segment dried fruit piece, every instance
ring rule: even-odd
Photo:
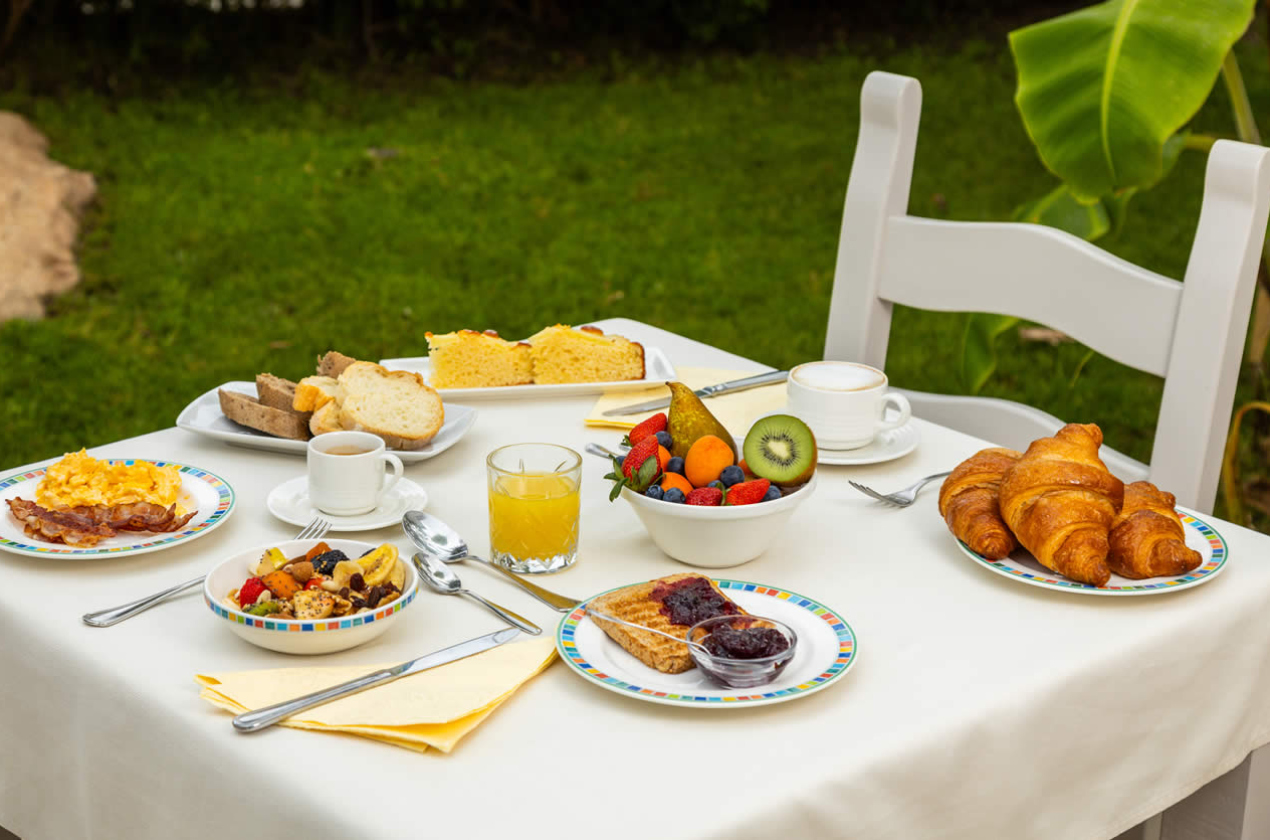
[[[312,561],[315,558],[332,550],[326,542],[322,541],[311,548],[306,553],[304,559]]]
[[[382,545],[375,551],[360,558],[356,562],[360,565],[364,581],[364,586],[373,587],[383,583],[388,580],[398,560],[398,549],[391,542]]]
[[[362,568],[357,561],[351,560],[344,560],[337,563],[331,574],[332,579],[338,588],[348,587],[354,589],[360,588],[352,585],[352,577],[362,574]]]
[[[296,594],[293,603],[295,618],[309,620],[324,618],[332,614],[336,603],[335,596],[320,589],[315,590],[305,590]]]
[[[239,603],[244,609],[254,604],[261,592],[265,591],[266,587],[258,577],[252,577],[247,579],[239,590],[238,597]]]
[[[275,597],[284,600],[288,600],[294,595],[301,590],[301,585],[287,572],[279,570],[264,576],[261,581]]]
[[[270,600],[259,604],[255,604],[246,609],[245,612],[257,616],[262,616],[281,612],[282,608],[281,602],[274,600]]]
[[[341,550],[336,549],[326,551],[308,559],[312,562],[315,571],[321,574],[328,576],[332,574],[336,564],[349,559],[345,553]],[[325,545],[325,542],[319,545]]]

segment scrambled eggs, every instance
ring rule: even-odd
[[[82,448],[78,453],[69,453],[48,468],[36,491],[36,502],[47,509],[58,509],[97,505],[109,506],[145,502],[168,507],[175,503],[182,483],[177,466],[157,467],[150,463],[138,462],[131,465],[117,464],[112,465],[87,455]]]

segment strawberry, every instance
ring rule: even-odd
[[[622,464],[622,472],[627,479],[631,478],[634,471],[649,457],[656,457],[660,445],[655,437],[649,436],[634,446],[627,455]]]
[[[658,413],[640,423],[629,432],[624,442],[634,445],[649,437],[654,436],[657,432],[666,430],[668,425],[667,415],[663,413]]]
[[[727,491],[726,505],[746,505],[761,502],[766,494],[770,486],[770,481],[766,479],[759,479],[736,484]]]
[[[240,589],[238,595],[238,599],[240,604],[244,609],[254,604],[261,592],[265,591],[266,587],[259,577],[252,577],[247,579]]]
[[[687,495],[685,503],[688,505],[703,506],[720,506],[723,500],[723,492],[717,488],[709,487],[704,487],[695,489]]]
[[[615,500],[623,487],[630,487],[634,492],[642,493],[659,477],[662,472],[658,457],[659,444],[655,435],[650,435],[634,446],[622,462],[614,458],[614,470],[604,477],[613,481],[614,485],[610,495],[610,501]]]

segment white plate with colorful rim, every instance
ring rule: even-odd
[[[910,421],[900,428],[878,433],[872,442],[860,448],[848,450],[838,450],[818,449],[818,464],[827,465],[864,465],[882,463],[897,459],[912,452],[920,443],[920,434],[915,423]]]
[[[1021,583],[1053,590],[1084,595],[1125,597],[1159,595],[1194,588],[1210,581],[1226,568],[1229,550],[1224,539],[1214,528],[1190,512],[1178,507],[1177,511],[1184,527],[1187,546],[1201,553],[1202,561],[1198,568],[1185,575],[1135,580],[1112,574],[1107,586],[1101,588],[1067,579],[1044,567],[1025,549],[1020,548],[1002,561],[992,561],[975,552],[958,539],[957,544],[969,556],[987,569]]]
[[[328,521],[335,532],[353,532],[400,526],[405,513],[412,510],[425,510],[429,496],[420,485],[403,477],[382,496],[376,508],[368,513],[352,516],[337,516],[320,511],[313,506],[308,493],[308,476],[301,476],[276,486],[267,496],[266,505],[271,514],[282,521],[297,526],[304,527],[319,515]]]
[[[854,665],[858,651],[857,639],[850,625],[835,612],[813,600],[778,588],[737,580],[715,579],[715,583],[745,611],[780,621],[792,628],[798,640],[794,658],[773,683],[749,689],[728,688],[712,681],[696,667],[682,674],[664,674],[643,664],[606,635],[587,615],[584,607],[573,610],[561,620],[556,633],[557,648],[567,666],[588,681],[613,692],[648,702],[698,708],[740,708],[784,702],[804,697],[835,683]]]
[[[561,396],[572,396],[646,389],[676,379],[675,370],[668,357],[658,348],[645,346],[645,375],[642,379],[602,382],[515,385],[511,386],[453,389],[437,389],[444,399],[480,400],[497,399],[532,399]],[[379,360],[379,364],[390,370],[405,370],[420,373],[427,382],[431,380],[432,368],[430,359],[425,356]]]
[[[231,381],[210,390],[197,398],[182,410],[175,423],[178,427],[194,433],[243,447],[296,454],[307,454],[307,442],[277,437],[237,424],[226,417],[221,410],[218,392],[220,388],[256,397],[257,393],[255,382]],[[428,445],[418,450],[391,450],[405,463],[413,463],[429,459],[445,451],[459,441],[474,423],[477,411],[467,406],[444,403],[445,421],[442,428]]]
[[[19,497],[34,501],[36,488],[46,471],[43,467],[7,476],[0,480],[0,550],[24,555],[84,558],[141,554],[160,550],[204,536],[225,522],[234,509],[236,495],[231,486],[219,476],[195,467],[163,461],[147,461],[143,459],[103,459],[110,464],[152,463],[156,466],[178,466],[183,482],[178,497],[178,510],[196,509],[196,513],[181,530],[169,533],[119,531],[116,536],[104,538],[92,547],[77,548],[58,543],[43,542],[25,534],[23,526],[13,515],[6,504],[7,500]]]

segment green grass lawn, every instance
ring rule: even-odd
[[[921,78],[925,99],[910,212],[959,219],[1000,219],[1053,184],[1025,135],[1012,101],[1014,73],[1004,43],[974,43],[950,53],[922,47],[873,56],[715,58],[671,67],[636,64],[613,80],[587,75],[525,87],[429,80],[358,85],[317,71],[288,84],[183,85],[156,97],[113,99],[85,92],[45,97],[0,92],[0,107],[22,112],[50,137],[55,158],[98,175],[101,195],[82,252],[83,286],[56,302],[49,320],[0,324],[8,364],[0,366],[0,464],[8,466],[167,426],[190,399],[217,384],[265,370],[298,377],[329,347],[367,358],[423,353],[423,332],[475,326],[521,337],[554,320],[576,323],[624,314],[777,366],[789,366],[821,354],[842,205],[856,136],[859,88],[868,70],[881,68]],[[1076,375],[1083,348],[1022,344],[1012,335],[1003,340],[1000,371],[983,393],[1022,400],[1065,418],[1100,422],[1110,444],[1145,461],[1149,456],[1161,381],[1096,356]],[[1171,178],[1136,202],[1121,240],[1104,244],[1117,254],[1174,277],[1183,274],[1201,198],[1204,157],[1188,152]],[[888,368],[896,384],[934,391],[961,392],[958,363],[963,317],[902,309],[894,320]],[[1250,47],[1243,64],[1255,106],[1270,114],[1270,82],[1264,56]],[[1201,131],[1232,133],[1220,90],[1195,121]],[[395,157],[368,156],[369,148],[395,150]]]

